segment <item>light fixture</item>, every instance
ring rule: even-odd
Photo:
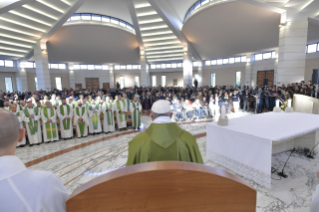
[[[70,6],[72,4],[70,3],[69,2],[65,0],[61,0],[61,1]]]
[[[172,49],[176,49],[177,48],[182,50],[183,48],[183,46],[175,45],[177,46],[172,46],[160,47],[150,48],[146,48],[145,51],[153,51],[157,50]]]
[[[183,52],[180,50],[172,50],[168,51],[161,51],[151,52],[147,52],[146,55],[152,55],[161,54],[170,53]]]
[[[36,43],[36,41],[22,38],[20,37],[13,36],[6,34],[4,34],[0,33],[0,36],[3,37],[4,37],[12,39],[19,40],[31,43]]]
[[[300,11],[301,11],[310,5],[314,0],[310,0],[310,1],[304,4],[300,9]]]
[[[142,37],[153,36],[166,34],[170,34],[173,32],[169,30],[167,31],[163,31],[151,33],[146,33],[142,34],[141,33]]]
[[[155,19],[147,20],[143,21],[139,21],[139,24],[144,24],[155,23],[164,21],[160,18]]]
[[[152,12],[139,13],[138,12],[137,17],[141,17],[146,16],[154,15],[158,14],[154,11],[150,11]]]
[[[283,23],[280,23],[279,27],[278,25],[279,28],[283,27],[287,25],[287,22]]]
[[[9,42],[2,40],[0,40],[0,43],[3,43],[4,44],[16,46],[26,48],[32,48],[34,47],[30,46],[18,43]]]
[[[30,10],[31,10],[40,14],[48,17],[55,20],[58,20],[58,18],[48,14],[44,12],[39,10],[27,5],[24,5],[22,6]]]
[[[46,49],[42,49],[41,51],[43,54],[47,54],[47,50]]]
[[[156,43],[145,44],[145,46],[159,46],[164,45],[177,44],[181,42],[179,41],[174,41],[170,42],[166,42]]]
[[[0,46],[0,49],[12,51],[19,52],[27,53],[30,51],[18,49],[5,47],[6,46]]]
[[[142,4],[138,4],[134,6],[136,8],[141,8],[148,7],[152,6],[148,3],[144,3]]]
[[[168,54],[166,55],[151,56],[147,56],[147,58],[158,58],[173,57],[181,57],[184,55],[180,54]]]
[[[10,56],[19,57],[24,57],[24,55],[19,54],[15,54],[3,52],[0,52],[0,55]]]
[[[183,58],[182,57],[178,57],[176,58],[170,58],[156,59],[146,60],[149,62],[165,61],[170,61],[175,60],[173,61],[178,60],[183,60]]]
[[[22,26],[28,28],[38,31],[45,32],[47,31],[39,28],[38,28],[25,24],[15,21],[14,21],[10,19],[5,18],[0,16],[0,20],[1,20],[11,23]]]
[[[170,36],[166,37],[155,38],[147,39],[143,39],[144,42],[158,41],[162,40],[177,39],[177,37],[175,36]]]
[[[48,7],[49,7],[61,13],[64,13],[64,11],[58,8],[53,5],[46,2],[42,0],[35,0],[37,1]]]
[[[16,29],[10,28],[0,25],[0,29],[1,27],[2,29],[14,32],[17,32],[18,33],[27,35],[40,38],[41,36],[30,33],[29,33],[22,31]]]
[[[140,28],[140,31],[144,31],[157,29],[168,28],[168,26],[166,25],[160,25],[158,26],[148,27]]]
[[[52,26],[52,24],[42,21],[38,19],[36,19],[32,17],[25,15],[21,13],[17,12],[13,10],[10,10],[12,11],[8,11],[11,13],[24,18],[31,20],[35,22],[37,22],[43,24],[43,25]]]

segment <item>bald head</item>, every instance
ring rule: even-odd
[[[7,123],[5,124],[0,125],[0,136],[1,134],[0,141],[0,151],[2,151],[13,146],[15,147],[18,140],[19,140],[20,130],[20,124],[18,119],[16,115],[8,111],[4,110],[0,110],[0,123]]]

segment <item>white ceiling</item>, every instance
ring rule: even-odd
[[[164,4],[164,2],[165,2],[171,6],[174,10],[176,14],[176,18],[178,18],[182,23],[184,20],[184,16],[185,18],[186,13],[191,6],[196,2],[198,1],[196,0],[162,0]]]
[[[19,0],[0,0],[0,8],[2,8],[11,4],[18,1]]]
[[[203,60],[226,57],[252,52],[256,52],[271,48],[278,48],[279,34],[280,15],[265,9],[245,3],[239,1],[235,1],[210,7],[200,12],[189,18],[183,27],[182,31],[188,39],[190,41]]]
[[[69,62],[95,64],[112,63],[132,64],[139,63],[139,46],[135,35],[131,33],[115,28],[102,26],[88,25],[78,25],[76,26],[69,26],[60,28],[57,33],[55,33],[47,43],[49,60],[51,62],[62,62],[67,63]]]

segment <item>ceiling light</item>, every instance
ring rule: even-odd
[[[148,3],[143,3],[145,4],[139,4],[135,5],[135,8],[141,8],[148,7],[152,6]]]
[[[71,5],[71,3],[69,3],[69,2],[65,0],[60,0],[63,2],[68,5]]]
[[[146,55],[153,55],[160,54],[171,53],[182,52],[182,50],[172,50],[168,51],[161,51],[151,52],[147,52]]]
[[[303,5],[300,9],[300,11],[301,11],[311,4],[314,0],[310,0],[310,1]]]
[[[0,49],[6,50],[20,52],[27,53],[30,51],[18,49],[5,47],[4,46],[0,46]]]
[[[44,12],[39,10],[27,5],[24,5],[22,6],[28,9],[43,15],[55,20],[58,20],[58,18],[48,14]]]
[[[12,39],[19,40],[31,43],[36,43],[36,41],[22,38],[21,37],[11,36],[13,35],[4,34],[0,33],[1,38],[2,37],[6,37]]]
[[[280,23],[279,27],[278,25],[279,28],[283,27],[287,25],[287,21],[286,23]]]
[[[144,49],[147,51],[161,50],[166,49],[174,49],[178,48],[182,50],[181,51],[183,50],[183,46],[168,46],[166,47],[162,47],[150,48]]]
[[[12,56],[17,57],[24,57],[24,55],[18,54],[13,54],[4,52],[0,52],[0,55]]]
[[[148,27],[140,28],[140,31],[152,30],[156,29],[167,28],[169,27],[166,25],[162,25],[158,26]]]
[[[3,43],[4,44],[16,46],[26,48],[32,48],[34,47],[30,46],[18,43],[9,42],[2,40],[0,40],[0,43]]]
[[[164,61],[179,60],[183,60],[183,57],[177,57],[175,58],[170,58],[156,59],[146,60],[149,62]]]
[[[162,32],[148,33],[142,34],[141,33],[142,37],[153,36],[166,34],[170,34],[173,32],[171,31],[160,31]]]
[[[139,24],[142,24],[155,23],[164,21],[160,18],[156,18],[158,19],[154,19],[143,21],[139,21]]]
[[[36,0],[39,2],[47,6],[48,7],[49,7],[61,13],[64,13],[64,11],[58,8],[53,5],[46,2],[42,0]]]
[[[158,14],[154,11],[151,12],[139,13],[138,12],[137,17],[147,16],[154,15]]]
[[[36,35],[31,33],[29,33],[15,29],[10,28],[0,25],[0,28],[10,31],[11,31],[23,34],[32,36],[40,38],[41,36]]]
[[[29,16],[25,15],[15,11],[11,10],[12,11],[8,11],[11,13],[22,17],[33,21],[36,22],[49,26],[52,26],[52,24],[42,21],[38,19],[33,18]]]
[[[12,23],[18,25],[28,28],[32,29],[37,31],[46,32],[46,30],[41,29],[25,24],[15,21],[14,21],[10,19],[5,18],[0,16],[0,20],[1,20]]]
[[[180,41],[171,41],[173,42],[169,42],[155,43],[146,44],[143,46],[154,46],[167,45],[180,43]]]
[[[147,58],[158,58],[173,57],[182,57],[183,55],[183,53],[179,54],[171,54],[165,55],[151,56],[147,56]]]
[[[173,39],[177,39],[177,37],[175,36],[171,36],[167,37],[163,37],[157,38],[145,39],[142,41],[146,42],[155,41],[166,40]]]

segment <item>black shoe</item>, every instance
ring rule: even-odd
[[[20,147],[24,147],[26,145],[19,145],[21,146],[17,146]]]
[[[62,139],[65,140],[67,140],[67,138]]]
[[[37,145],[40,145],[42,143],[37,143]]]
[[[29,144],[30,147],[34,146],[32,145],[34,144]]]

